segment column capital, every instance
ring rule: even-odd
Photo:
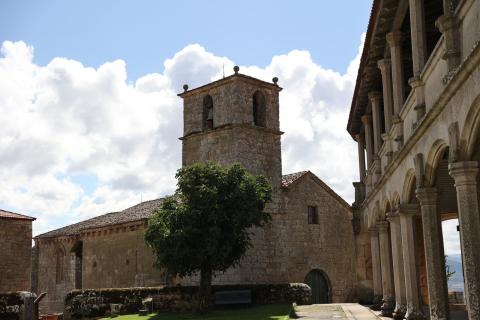
[[[386,215],[386,220],[391,223],[391,222],[395,222],[398,221],[400,216],[398,210],[396,211],[388,212]]]
[[[362,116],[361,115],[361,120],[364,125],[368,124],[371,120],[371,116],[370,114],[366,114]]]
[[[386,221],[378,221],[377,224],[376,223],[379,233],[383,233],[388,231],[388,227],[389,223]]]
[[[449,174],[454,178],[455,182],[455,186],[470,185],[477,185],[477,178],[479,170],[478,161],[464,161],[462,162],[449,163]]]
[[[364,134],[362,133],[358,133],[354,135],[355,141],[358,142],[362,141],[363,143],[364,139]]]
[[[451,14],[445,14],[441,16],[435,21],[435,25],[439,30],[442,34],[446,31],[448,30],[457,28],[459,24],[459,22],[455,15]]]
[[[411,216],[420,215],[420,208],[418,204],[400,204],[398,210],[397,210],[400,216]]]
[[[403,122],[402,118],[398,115],[394,115],[392,118],[392,122],[394,125],[401,124]]]
[[[420,77],[418,76],[414,76],[409,79],[408,78],[408,83],[412,89],[414,89],[423,86],[424,84]]]
[[[400,46],[404,38],[404,36],[402,32],[400,31],[394,31],[387,34],[386,35],[386,39],[390,47],[393,47]]]
[[[390,69],[391,65],[391,60],[387,58],[385,58],[377,61],[377,65],[379,69],[380,69],[382,73]]]
[[[416,196],[420,202],[421,205],[432,205],[437,203],[438,193],[437,189],[432,187],[424,187],[420,188],[417,188],[415,192],[416,192]]]
[[[371,235],[376,236],[378,236],[378,229],[375,225],[374,227],[371,227],[368,229]]]
[[[368,93],[368,97],[370,101],[374,102],[378,102],[382,97],[382,93],[378,91],[372,91]]]

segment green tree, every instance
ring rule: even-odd
[[[270,221],[271,215],[264,212],[265,204],[271,200],[272,189],[267,179],[262,176],[253,176],[238,164],[228,167],[223,167],[210,162],[184,167],[178,170],[176,176],[178,182],[175,194],[166,198],[161,207],[157,210],[149,221],[145,236],[146,244],[152,248],[159,266],[165,268],[168,273],[183,277],[200,272],[200,280],[197,313],[205,313],[210,305],[212,276],[217,272],[223,272],[230,267],[238,264],[240,259],[251,245],[252,227],[262,227]]]

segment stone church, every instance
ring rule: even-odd
[[[179,94],[184,103],[184,131],[182,139],[182,166],[204,161],[214,161],[223,165],[240,163],[252,173],[266,175],[273,187],[273,198],[266,208],[272,215],[272,223],[267,228],[254,230],[253,246],[238,266],[215,276],[214,283],[223,284],[306,282],[311,285],[315,302],[349,302],[369,293],[367,288],[371,286],[370,248],[368,242],[356,237],[352,208],[319,178],[309,171],[282,175],[281,136],[279,117],[279,93],[282,89],[274,78],[272,84],[239,73],[237,66],[232,75],[191,90],[185,84],[183,92]],[[194,284],[195,278],[171,279],[155,267],[153,254],[144,242],[143,235],[148,219],[161,204],[162,199],[143,202],[119,212],[113,212],[42,234],[35,237],[35,281],[32,285],[35,292],[48,292],[40,307],[43,312],[63,311],[63,298],[71,289],[145,286],[154,286],[170,284]]]

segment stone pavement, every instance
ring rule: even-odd
[[[381,319],[378,317],[368,308],[355,303],[343,303],[341,304],[318,304],[302,306],[297,306],[296,311],[298,319],[305,320],[376,320]]]

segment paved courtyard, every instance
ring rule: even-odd
[[[343,304],[321,304],[301,306],[297,306],[297,314],[299,319],[306,320],[330,320],[328,319],[337,320],[380,320],[381,318],[377,317],[370,309],[355,303],[345,303]]]

